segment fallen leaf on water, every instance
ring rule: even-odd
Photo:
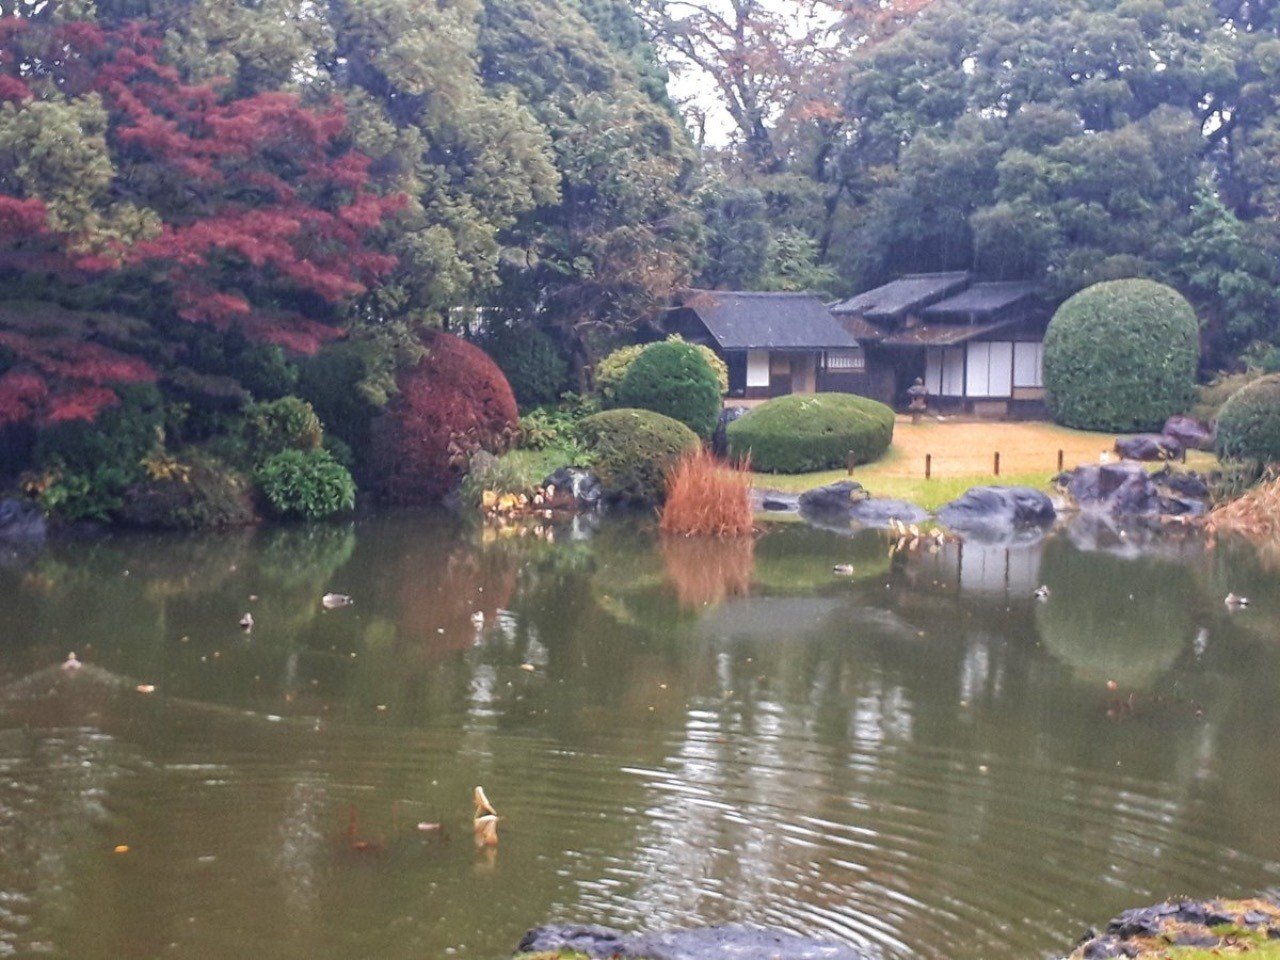
[[[122,844],[115,846],[113,852],[117,854],[123,854],[129,852],[130,849],[128,845]]]
[[[418,831],[426,833],[434,832],[438,832],[442,830],[442,826],[440,823],[428,822],[419,822],[417,826]]]
[[[476,843],[478,847],[492,847],[498,844],[498,814],[489,801],[482,786],[477,786],[473,793],[475,807],[473,826]]]
[[[144,694],[149,694],[154,692],[156,688],[153,684],[139,684],[136,688],[137,692]]]
[[[529,663],[525,663],[521,665],[521,669],[527,672],[534,672],[536,669],[535,665]]]

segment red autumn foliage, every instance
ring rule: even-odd
[[[476,450],[500,452],[508,447],[517,430],[518,412],[514,395],[501,370],[482,350],[452,335],[433,331],[424,338],[427,353],[415,367],[400,374],[399,391],[384,415],[375,424],[372,439],[372,462],[383,496],[397,503],[438,501],[458,484]]]
[[[129,244],[84,232],[54,232],[39,185],[24,188],[0,175],[0,271],[18,275],[32,269],[83,284],[104,273],[133,273],[154,284],[155,295],[183,319],[225,329],[236,325],[250,338],[307,354],[339,334],[334,305],[359,294],[394,267],[394,258],[376,250],[374,234],[407,200],[402,194],[381,192],[371,178],[369,158],[347,147],[342,104],[309,105],[297,94],[278,91],[240,97],[218,84],[189,84],[161,58],[163,36],[144,22],[107,30],[93,23],[0,17],[0,101],[22,111],[33,101],[99,95],[108,115],[107,144],[116,173],[109,192],[111,203],[128,203],[155,214],[159,232]],[[10,353],[9,365],[23,376],[21,396],[11,380],[0,397],[0,422],[26,410],[25,417],[89,418],[106,404],[110,383],[151,378],[147,365],[88,343],[79,354],[72,345],[8,330],[0,314],[0,348]],[[51,408],[31,401],[31,375],[42,379]]]

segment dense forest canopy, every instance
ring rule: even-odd
[[[1280,11],[1252,0],[562,0],[0,0],[0,422],[38,424],[89,416],[116,402],[117,386],[150,381],[200,397],[281,393],[296,378],[299,359],[338,338],[359,346],[363,396],[383,403],[420,327],[465,328],[480,309],[490,323],[546,331],[582,371],[686,285],[851,293],[906,271],[972,267],[992,276],[1035,278],[1062,296],[1101,279],[1145,275],[1172,283],[1194,301],[1220,364],[1280,342],[1280,227]],[[696,80],[705,92],[692,103],[675,102],[668,71]],[[705,113],[718,105],[733,134],[707,142]]]

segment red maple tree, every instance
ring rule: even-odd
[[[0,275],[38,271],[74,284],[91,284],[107,275],[134,274],[152,283],[157,300],[182,319],[226,329],[237,325],[249,339],[308,354],[341,333],[335,306],[363,291],[394,267],[394,258],[376,249],[376,232],[407,200],[402,194],[380,190],[370,173],[370,159],[346,145],[344,108],[335,100],[309,105],[299,94],[279,91],[237,97],[220,83],[190,84],[160,58],[162,39],[140,22],[109,30],[88,22],[46,23],[8,17],[0,21],[0,102],[20,111],[41,100],[99,96],[108,116],[107,144],[115,175],[107,195],[96,200],[105,210],[127,204],[151,214],[155,228],[130,242],[87,227],[55,229],[42,187],[7,175],[0,161]],[[150,364],[101,344],[68,338],[65,330],[50,338],[9,327],[0,304],[0,426],[20,420],[89,419],[116,400],[110,385],[154,378]]]

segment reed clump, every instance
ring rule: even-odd
[[[685,453],[668,473],[666,480],[666,497],[660,520],[660,530],[666,535],[734,537],[751,535],[754,529],[751,495],[752,485],[749,460],[733,464],[723,463],[705,450],[700,448]]]
[[[1215,507],[1206,520],[1206,530],[1215,535],[1239,535],[1258,542],[1272,542],[1280,544],[1280,478],[1273,473],[1243,493]]]

